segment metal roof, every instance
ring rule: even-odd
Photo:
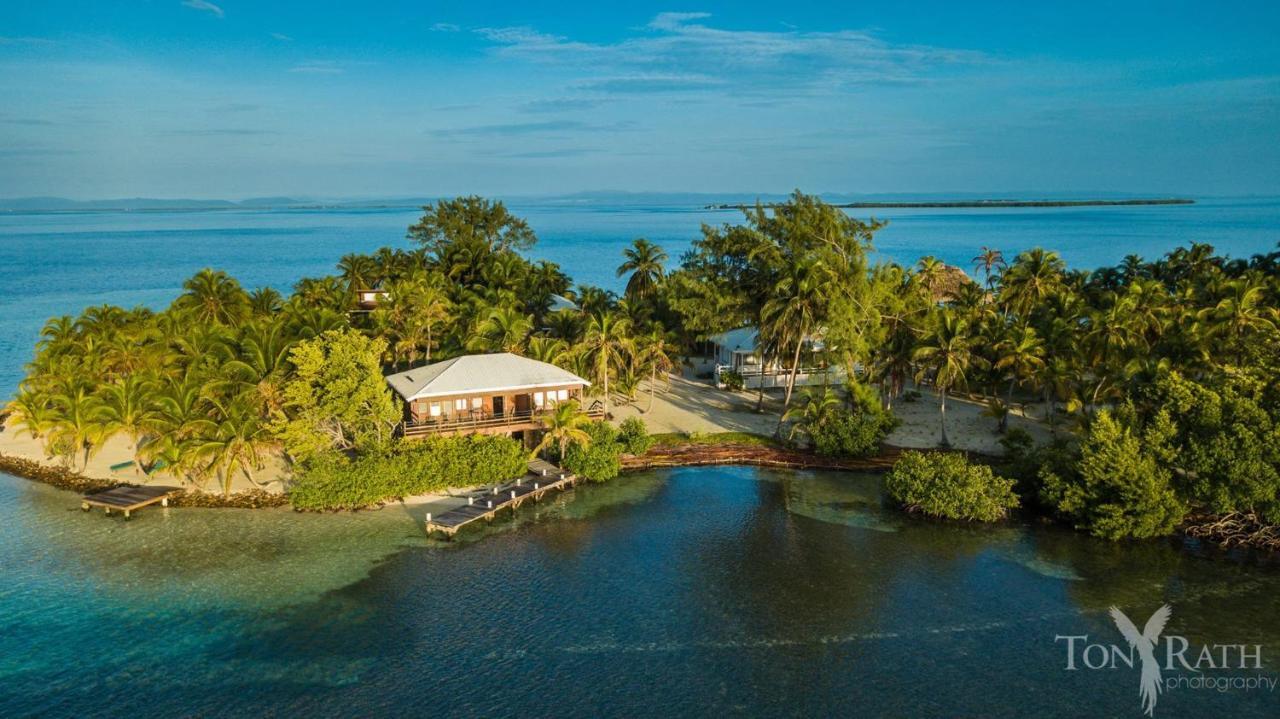
[[[415,368],[385,377],[388,383],[405,401],[432,397],[489,393],[573,384],[589,386],[590,382],[554,365],[508,353],[467,355]]]

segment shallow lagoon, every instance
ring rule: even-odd
[[[1138,716],[1137,671],[1065,672],[1065,651],[1055,634],[1091,634],[1106,642],[1121,642],[1105,613],[1112,603],[1141,618],[1165,601],[1175,608],[1168,630],[1198,642],[1261,642],[1272,673],[1280,632],[1275,610],[1280,571],[1254,562],[1199,555],[1162,542],[1111,546],[1055,527],[1011,524],[990,528],[924,522],[881,507],[879,479],[872,475],[769,471],[750,468],[692,468],[636,474],[560,495],[446,543],[425,539],[415,507],[326,516],[270,510],[147,509],[130,522],[81,513],[72,494],[0,475],[0,713],[5,716],[92,715],[496,715],[822,715],[835,714]],[[1174,690],[1161,696],[1157,715],[1275,716],[1280,694]]]

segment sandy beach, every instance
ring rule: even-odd
[[[611,410],[617,422],[632,416],[642,418],[651,433],[687,433],[746,432],[769,435],[775,431],[784,396],[780,391],[766,392],[763,413],[756,412],[758,393],[753,391],[733,392],[716,388],[707,381],[685,376],[672,375],[668,386],[658,388],[650,410],[648,391],[641,392],[633,403],[616,406]],[[947,430],[952,446],[957,449],[987,454],[1002,454],[995,419],[980,416],[985,407],[980,403],[952,396],[947,399]],[[887,444],[907,448],[936,448],[940,441],[939,400],[935,393],[926,387],[915,401],[894,401],[893,411],[902,422],[886,439]],[[1037,442],[1048,441],[1051,433],[1043,423],[1016,412],[1010,415],[1009,426],[1028,431]],[[792,403],[803,401],[800,396],[795,396]]]

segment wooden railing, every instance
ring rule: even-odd
[[[407,437],[444,432],[471,432],[537,423],[541,417],[549,414],[553,411],[549,409],[505,412],[499,415],[477,412],[466,418],[449,418],[434,420],[407,421],[402,423],[400,427],[402,434]],[[583,412],[593,419],[604,418],[604,411],[601,402],[597,402]]]

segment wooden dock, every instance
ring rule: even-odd
[[[87,511],[92,507],[101,506],[106,514],[110,514],[113,509],[122,511],[127,520],[133,511],[157,502],[164,506],[168,506],[169,496],[182,491],[181,488],[168,486],[126,486],[84,496],[81,505],[82,510]]]
[[[511,482],[482,488],[465,495],[467,504],[436,515],[426,514],[425,529],[428,534],[439,532],[451,537],[468,524],[481,519],[491,521],[499,510],[509,507],[514,511],[527,499],[538,501],[549,491],[555,489],[563,490],[576,484],[576,476],[543,460],[535,459],[528,463],[528,473]]]

